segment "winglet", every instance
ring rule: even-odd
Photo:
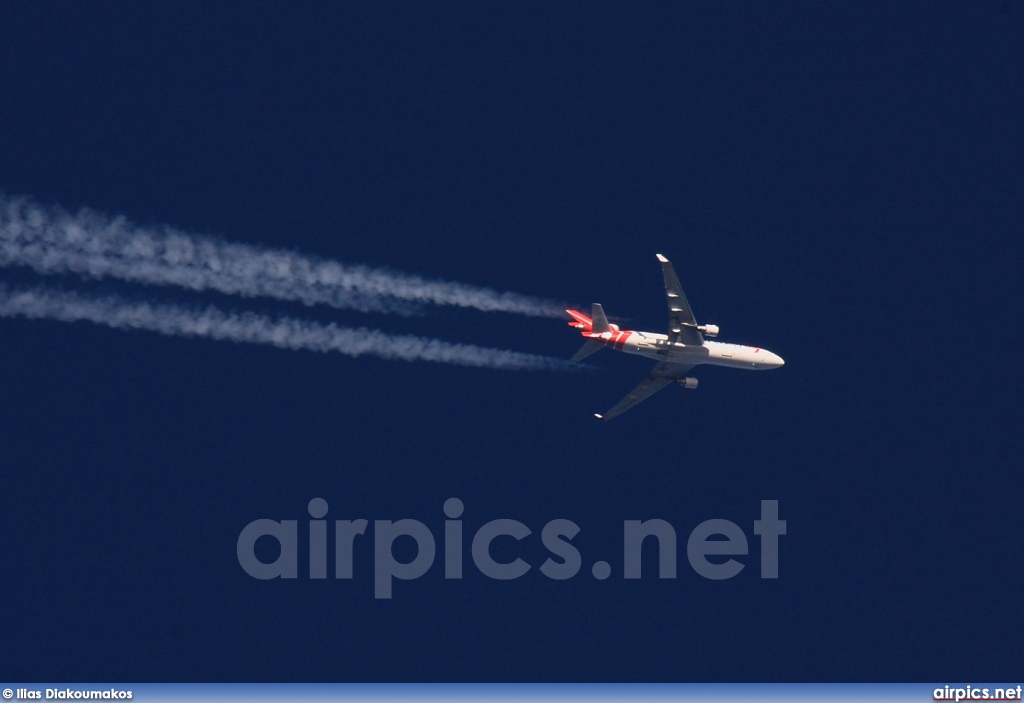
[[[662,263],[669,263],[669,261],[667,258],[660,254],[656,254],[657,259]]]

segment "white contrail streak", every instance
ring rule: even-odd
[[[366,328],[350,328],[289,318],[275,319],[249,312],[229,313],[212,306],[201,309],[192,309],[178,305],[128,301],[117,297],[85,297],[74,293],[43,288],[12,290],[0,283],[0,317],[19,317],[69,322],[86,321],[119,329],[147,330],[171,336],[196,337],[271,345],[279,348],[339,353],[354,357],[366,355],[404,361],[428,361],[475,367],[520,370],[566,370],[580,367],[559,359],[538,355],[406,335],[392,335]]]
[[[214,291],[247,297],[264,297],[373,312],[407,312],[410,305],[435,304],[547,317],[561,317],[564,307],[546,300],[457,283],[438,281],[367,266],[343,264],[313,256],[243,244],[235,244],[166,227],[141,227],[122,217],[110,217],[84,208],[74,215],[56,206],[44,207],[24,197],[0,196],[0,266],[23,265],[43,274],[75,274],[96,279],[113,278],[149,285],[173,285],[196,291]]]

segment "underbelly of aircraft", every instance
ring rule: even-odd
[[[648,349],[641,346],[634,350],[626,349],[622,350],[658,361],[692,365],[704,364],[747,369],[755,368],[755,364],[747,358],[739,358],[742,353],[716,350],[714,354],[706,347],[689,348],[683,347],[675,347],[668,349]]]

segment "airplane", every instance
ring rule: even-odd
[[[573,319],[569,326],[579,329],[587,340],[571,360],[578,362],[605,348],[643,356],[659,361],[651,373],[620,402],[604,414],[594,414],[599,419],[608,421],[622,414],[666,386],[674,382],[688,389],[697,389],[699,380],[685,375],[694,365],[705,364],[753,370],[775,369],[785,365],[781,357],[765,349],[705,340],[705,336],[716,337],[720,331],[718,326],[710,324],[698,325],[671,263],[664,255],[657,254],[663,273],[669,311],[669,334],[663,334],[623,330],[608,321],[601,304],[593,303],[590,317],[576,310],[565,310]]]

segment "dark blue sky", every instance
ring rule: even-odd
[[[659,331],[667,324],[656,251],[672,258],[699,320],[721,325],[723,340],[764,346],[786,357],[787,367],[765,375],[699,368],[700,390],[668,389],[609,425],[593,421],[649,371],[648,361],[602,352],[592,374],[506,372],[317,354],[114,331],[90,325],[0,319],[0,622],[0,678],[30,680],[665,680],[813,681],[998,679],[1018,672],[1024,569],[1020,332],[1024,207],[1024,7],[1018,0],[972,2],[611,4],[523,3],[341,6],[331,3],[5,3],[0,10],[0,189],[73,208],[83,206],[254,243],[604,308],[631,327]],[[330,503],[329,519],[420,519],[441,539],[445,499],[461,498],[467,535],[492,518],[516,518],[535,530],[518,552],[536,567],[546,558],[538,533],[554,517],[576,521],[584,569],[572,580],[553,582],[534,570],[516,581],[491,581],[468,565],[462,582],[444,581],[441,557],[421,580],[397,584],[392,601],[374,600],[370,541],[357,550],[354,581],[254,581],[234,559],[238,532],[254,518],[306,520],[306,502],[319,495]],[[445,310],[412,320],[251,301],[242,307],[566,357],[580,342],[563,321]],[[752,542],[744,571],[727,582],[706,581],[686,565],[686,536],[710,517],[736,521]],[[680,534],[679,578],[659,581],[650,549],[641,581],[622,579],[622,520],[665,518]],[[777,499],[787,524],[777,581],[759,579],[754,522],[762,499]],[[606,582],[589,575],[598,558],[613,564]],[[27,280],[26,272],[0,269],[0,281]],[[496,556],[515,557],[512,542],[495,544]]]

